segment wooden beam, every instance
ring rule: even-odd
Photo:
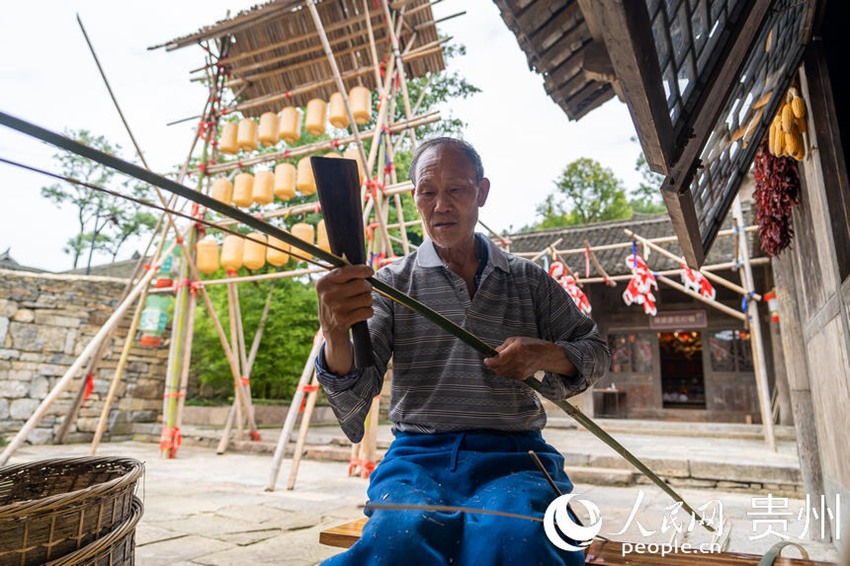
[[[675,232],[687,264],[692,268],[698,268],[705,262],[705,253],[702,245],[698,221],[691,193],[682,194],[670,191],[661,191]]]
[[[593,3],[592,8],[599,23],[607,50],[616,72],[618,82],[627,103],[649,166],[655,172],[667,175],[668,165],[673,161],[674,145],[673,127],[669,115],[650,22],[645,3],[626,0],[601,0]]]

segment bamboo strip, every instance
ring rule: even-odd
[[[237,317],[234,306],[235,302],[233,294],[235,283],[231,282],[227,286],[228,312],[231,351],[234,353],[235,362],[239,377],[238,384],[235,380],[235,387],[243,391],[242,397],[245,397],[244,387],[242,385],[241,379],[244,374],[242,370],[243,366],[242,361],[244,357],[241,350],[238,336]],[[236,407],[236,419],[237,433],[236,438],[240,441],[244,439],[244,423],[248,413],[246,404],[240,402]],[[234,390],[234,400],[239,400],[239,395]],[[227,441],[229,444],[229,437]]]
[[[51,406],[68,386],[87,360],[96,350],[99,345],[120,321],[131,305],[135,303],[144,288],[148,286],[157,269],[150,269],[112,314],[73,363],[56,383],[53,388],[18,432],[0,454],[0,466],[4,466],[17,449],[27,438],[33,429]],[[169,254],[174,245],[172,243]]]

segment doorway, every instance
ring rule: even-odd
[[[706,409],[706,404],[703,362],[702,335],[696,331],[677,331],[658,334],[660,351],[660,361],[663,408]]]

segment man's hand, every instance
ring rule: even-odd
[[[363,265],[337,267],[317,282],[316,287],[319,300],[319,320],[326,341],[325,358],[329,370],[339,375],[345,375],[350,371],[353,364],[353,355],[349,337],[349,330],[355,323],[369,319],[373,314],[371,290],[373,286],[365,279],[372,276],[374,272],[370,267]]]
[[[575,375],[577,371],[560,346],[544,340],[528,337],[513,336],[509,338],[496,348],[498,355],[484,360],[484,364],[500,376],[521,381],[533,375],[538,371],[542,370],[565,375]]]

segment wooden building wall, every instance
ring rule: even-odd
[[[806,55],[800,85],[809,104],[808,122],[810,154],[802,164],[802,200],[792,213],[795,237],[791,247],[773,260],[780,300],[780,322],[798,433],[798,448],[806,490],[814,499],[824,494],[834,510],[837,494],[841,497],[842,541],[847,541],[850,531],[850,435],[850,284],[850,195],[842,134],[847,140],[846,115],[846,99],[830,81],[830,76],[841,82],[839,62],[842,40],[836,35],[834,44],[830,44],[829,19],[827,14],[825,40],[812,42]]]
[[[596,386],[597,390],[610,389],[612,385],[626,394],[620,402],[623,415],[628,418],[718,422],[760,422],[759,411],[754,372],[749,351],[749,339],[738,339],[737,332],[746,332],[742,322],[670,288],[662,288],[656,295],[659,315],[690,311],[704,311],[706,326],[684,326],[680,328],[658,329],[652,327],[650,318],[639,305],[626,306],[622,300],[623,284],[613,288],[595,284],[590,290],[589,298],[594,309],[592,315],[599,327],[601,335],[616,339],[629,338],[634,346],[631,361],[615,360],[609,372]],[[675,330],[699,332],[702,342],[701,369],[704,377],[705,393],[705,406],[697,408],[667,407],[663,398],[660,344],[658,334]],[[739,311],[741,305],[739,296],[724,288],[716,286],[719,302]],[[758,288],[764,288],[766,270],[755,270],[759,276]],[[725,353],[720,342],[734,343],[735,351]],[[737,282],[737,275],[730,272],[720,272],[718,274]],[[764,317],[762,321],[765,329],[768,321]],[[717,340],[718,334],[725,340]]]

